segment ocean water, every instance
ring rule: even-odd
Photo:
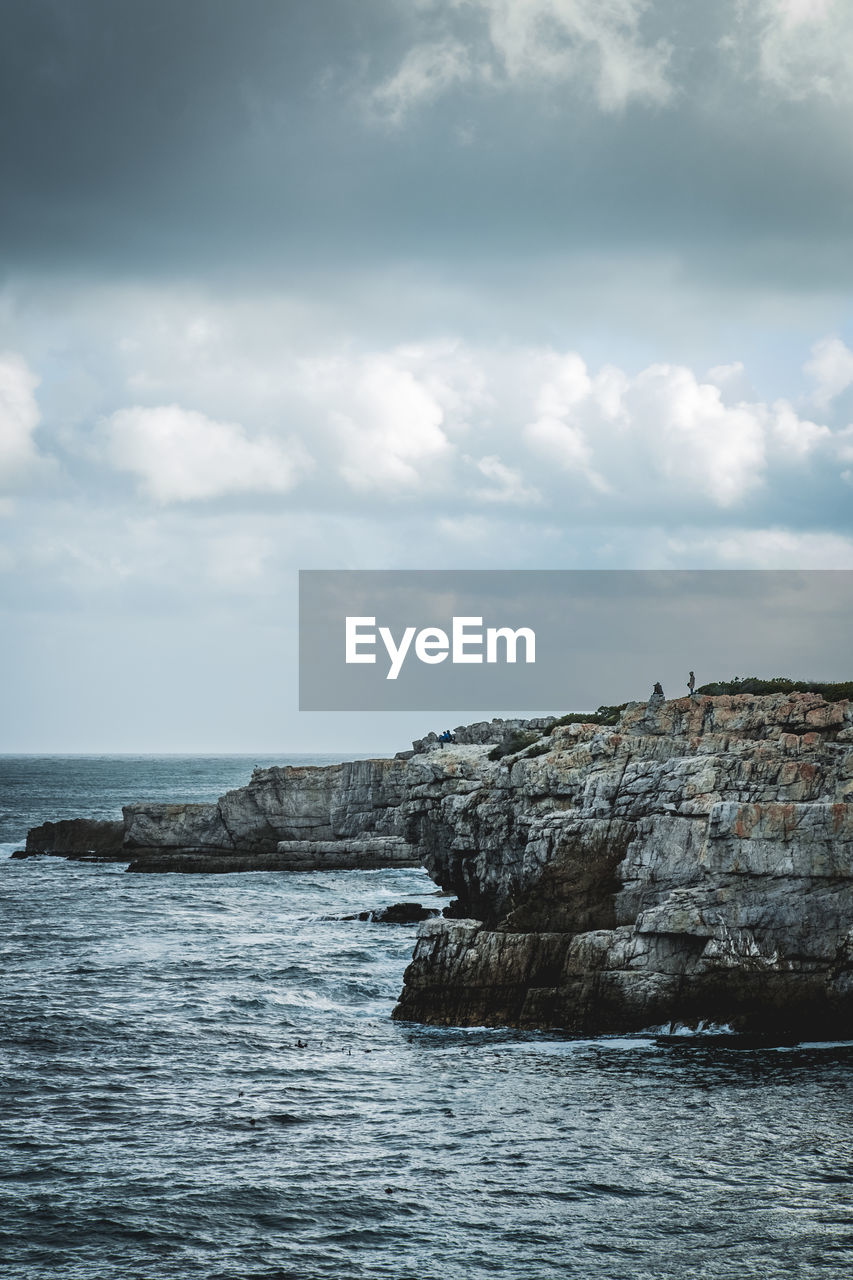
[[[405,899],[442,904],[426,874],[416,870],[327,874],[127,875],[122,866],[0,858],[0,1020],[2,1063],[0,1122],[0,1255],[3,1275],[18,1280],[258,1280],[582,1277],[596,1279],[846,1277],[853,1262],[853,1046],[827,1045],[751,1049],[709,1037],[578,1040],[543,1034],[426,1028],[390,1022],[416,929],[335,919],[345,913]],[[249,779],[250,758],[0,758],[0,831],[7,854],[36,820],[79,814],[116,815],[122,799],[206,799]]]

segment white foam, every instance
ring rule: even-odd
[[[723,1024],[700,1021],[698,1025],[694,1027],[681,1023],[667,1023],[644,1029],[639,1035],[696,1037],[707,1036],[736,1035],[734,1029],[728,1024]]]

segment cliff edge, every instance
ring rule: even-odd
[[[613,730],[585,724],[559,726],[527,751],[492,764],[484,759],[460,786],[447,785],[442,796],[411,795],[409,832],[434,880],[459,896],[458,919],[429,921],[422,927],[394,1017],[441,1024],[515,1025],[597,1034],[702,1022],[775,1035],[853,1036],[853,702],[826,703],[818,694],[699,697],[629,705]]]

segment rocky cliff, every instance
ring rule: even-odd
[[[419,865],[419,854],[404,840],[400,812],[406,793],[406,760],[357,760],[324,767],[275,767],[254,770],[249,785],[228,792],[214,804],[183,805],[137,804],[124,807],[124,845],[134,871],[211,871],[344,869]]]
[[[683,699],[628,706],[615,730],[582,724],[559,727],[525,755],[498,762],[459,760],[460,781],[412,789],[408,832],[436,881],[458,894],[460,919],[427,922],[422,928],[394,1017],[447,1024],[506,1024],[595,1034],[705,1021],[776,1034],[853,1036],[853,703],[828,704],[815,694]]]
[[[457,757],[471,747],[478,760],[489,749],[527,727],[533,736],[554,724],[553,717],[532,721],[500,720],[459,727],[457,748],[443,752],[434,733],[393,759],[356,760],[324,767],[256,767],[248,785],[227,792],[215,803],[135,803],[124,806],[122,823],[99,823],[83,819],[44,824],[28,833],[27,847],[16,856],[48,853],[66,857],[86,857],[109,849],[110,857],[128,862],[133,872],[228,872],[258,870],[290,871],[360,869],[420,865],[421,853],[409,840],[409,799],[427,776],[433,781],[434,766],[423,762],[429,758],[446,759],[438,774],[451,789],[458,781]]]
[[[127,805],[120,848],[135,871],[223,871],[424,865],[442,889],[457,895],[450,919],[432,919],[423,925],[394,1017],[445,1024],[504,1024],[596,1034],[704,1021],[769,1032],[853,1037],[853,702],[828,703],[814,693],[703,697],[628,705],[615,728],[553,721],[493,721],[458,729],[456,744],[442,748],[433,734],[393,760],[363,760],[321,768],[256,769],[249,784],[208,805]]]

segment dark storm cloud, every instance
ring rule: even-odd
[[[318,4],[261,0],[245,5],[214,0],[152,0],[127,5],[103,0],[8,0],[0,6],[4,38],[0,50],[0,162],[6,194],[0,219],[4,267],[133,273],[238,274],[291,277],[304,266],[351,267],[407,257],[486,274],[497,255],[512,261],[586,252],[666,250],[718,274],[786,283],[837,281],[849,233],[846,211],[853,191],[846,113],[827,99],[796,100],[764,92],[719,42],[735,7],[654,6],[646,16],[645,40],[669,40],[668,101],[628,101],[621,110],[603,111],[583,76],[552,82],[544,95],[530,82],[495,84],[464,77],[391,120],[371,108],[371,95],[420,43],[445,39],[479,57],[486,38],[482,6],[402,4],[387,0],[324,0]]]

